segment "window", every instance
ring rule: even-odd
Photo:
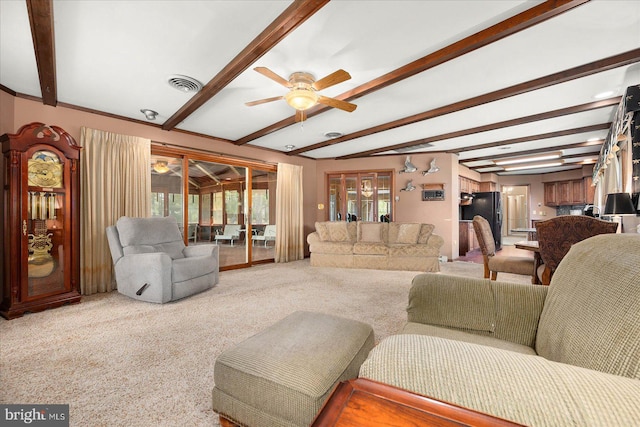
[[[357,172],[328,175],[328,193],[327,197],[328,205],[328,220],[333,221],[345,220],[350,221],[358,220],[375,222],[391,220],[393,208],[393,197],[392,193],[393,171],[371,171],[369,172]]]

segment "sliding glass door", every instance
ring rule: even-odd
[[[152,216],[175,216],[187,245],[217,243],[220,253],[220,265],[222,269],[248,266],[254,261],[274,260],[274,240],[264,234],[268,225],[275,225],[275,199],[276,173],[275,168],[268,165],[262,166],[221,161],[213,156],[191,153],[169,154],[160,149],[152,151],[151,170],[152,200]]]

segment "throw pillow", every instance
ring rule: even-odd
[[[420,244],[426,244],[428,241],[435,227],[433,224],[422,224],[419,235],[418,242]]]
[[[358,241],[363,242],[378,243],[382,241],[382,223],[359,223],[359,232]]]
[[[328,230],[325,223],[317,222],[315,224],[316,233],[317,232],[321,241],[329,241],[330,239],[329,231]]]
[[[404,223],[400,224],[398,232],[397,243],[412,244],[417,244],[420,232],[421,224],[416,224]]]
[[[338,221],[336,222],[330,222],[326,223],[326,225],[330,238],[329,240],[333,242],[348,242],[350,241],[348,232],[347,227],[347,223],[344,221]]]

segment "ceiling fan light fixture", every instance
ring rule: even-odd
[[[154,163],[153,167],[154,171],[155,171],[160,174],[163,174],[169,171],[170,169],[168,166],[168,162],[163,160],[158,160]]]
[[[285,101],[293,108],[297,110],[303,111],[308,109],[314,106],[317,102],[319,97],[314,90],[310,89],[300,88],[290,90],[285,96]]]

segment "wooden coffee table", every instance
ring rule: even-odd
[[[354,379],[339,384],[316,417],[311,427],[325,427],[332,426],[349,427],[408,426],[519,426],[522,425],[435,399],[419,395],[388,385],[365,379]]]

